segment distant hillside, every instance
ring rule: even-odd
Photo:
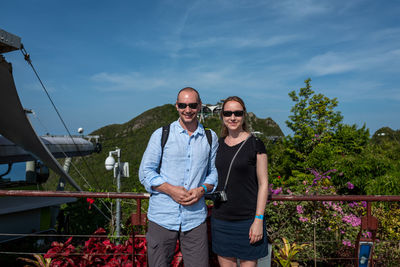
[[[123,124],[116,124],[108,125],[97,130],[89,135],[99,135],[102,146],[102,153],[85,157],[86,164],[83,159],[75,159],[74,163],[79,171],[96,191],[100,190],[109,191],[116,191],[116,186],[111,172],[105,170],[104,163],[109,151],[115,150],[116,146],[121,149],[121,160],[125,162],[129,162],[130,174],[130,178],[122,178],[121,183],[121,190],[129,192],[143,192],[144,190],[138,179],[138,170],[142,156],[151,135],[157,128],[170,123],[174,121],[179,117],[174,105],[167,104],[149,110],[141,114],[135,118]],[[261,132],[261,136],[283,136],[281,129],[271,118],[263,119],[257,118],[253,113],[249,113],[249,118],[250,129],[253,131]],[[219,135],[220,132],[221,122],[218,116],[211,116],[206,118],[202,124],[212,129]],[[72,166],[69,173],[84,190],[89,190],[81,177]],[[46,184],[46,188],[50,190],[55,190],[58,178],[52,176]]]
[[[379,144],[383,142],[392,141],[396,141],[394,142],[400,143],[400,130],[394,130],[389,127],[383,127],[379,129],[372,135],[371,142]]]

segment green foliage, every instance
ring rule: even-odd
[[[400,171],[392,171],[394,172],[389,172],[384,175],[376,177],[373,179],[368,180],[365,187],[366,194],[379,195],[400,195]]]
[[[208,128],[212,129],[218,136],[220,135],[222,123],[219,117],[215,116],[210,116],[206,118],[205,118],[204,122],[202,122],[203,125]]]
[[[287,239],[283,237],[282,239],[283,243],[282,246],[274,246],[278,248],[274,248],[274,252],[276,259],[274,259],[275,262],[279,264],[283,267],[290,267],[297,253],[299,252],[307,246],[308,246],[308,244],[304,244],[298,245],[295,243],[290,244],[288,240]]]
[[[62,205],[60,211],[62,218],[58,226],[59,230],[64,233],[74,235],[92,234],[96,230],[100,227],[109,226],[109,220],[106,218],[99,212],[96,209],[93,205],[89,208],[89,204],[87,203],[86,198],[81,198],[74,202]],[[96,204],[106,216],[111,217],[110,213],[106,208],[100,201],[101,200],[96,200],[94,204]],[[109,205],[110,200],[103,200]]]
[[[35,259],[36,260],[34,260],[27,258],[18,258],[18,260],[21,260],[26,262],[32,264],[31,266],[44,267],[50,267],[51,265],[51,261],[53,261],[49,258],[45,258],[41,255],[39,254],[35,254],[33,255]]]
[[[339,104],[336,98],[331,99],[321,94],[317,94],[311,89],[310,78],[305,81],[306,86],[300,89],[298,96],[294,90],[288,94],[295,103],[295,104],[291,109],[292,115],[289,116],[290,121],[286,121],[287,126],[295,133],[292,139],[293,146],[300,152],[307,154],[312,150],[313,144],[313,138],[319,138],[321,142],[327,141],[336,131],[343,118],[339,111],[335,112],[334,109]]]
[[[400,203],[392,203],[389,205],[382,203],[378,203],[373,210],[374,215],[378,220],[379,222],[378,235],[380,239],[388,241],[396,241],[400,240]]]
[[[333,179],[334,183],[338,185],[343,185],[345,182],[350,181],[355,185],[359,194],[366,194],[366,187],[369,181],[373,180],[380,176],[382,176],[394,167],[391,161],[387,159],[383,154],[375,153],[377,148],[369,145],[359,154],[354,154],[344,155],[337,160],[336,167],[343,176],[338,176]]]
[[[346,154],[356,153],[361,153],[366,146],[369,142],[369,131],[364,124],[359,130],[356,125],[354,125],[338,124],[338,128],[333,137],[331,142],[333,146],[337,148],[337,153]]]

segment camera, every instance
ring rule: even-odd
[[[211,194],[206,195],[206,199],[209,199],[215,202],[226,202],[228,200],[227,197],[226,192],[224,191],[217,191]]]

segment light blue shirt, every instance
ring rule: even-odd
[[[205,204],[204,197],[192,205],[188,206],[183,206],[174,201],[169,195],[157,191],[152,188],[160,185],[166,182],[175,186],[182,186],[189,190],[200,186],[204,183],[214,185],[214,190],[217,185],[217,171],[215,167],[215,159],[218,146],[218,139],[216,134],[212,130],[212,148],[210,148],[205,132],[204,127],[199,123],[197,128],[194,133],[190,136],[177,120],[170,125],[170,132],[164,150],[160,174],[156,171],[160,163],[161,151],[161,144],[162,128],[157,129],[152,135],[143,156],[139,170],[139,179],[147,191],[151,194],[148,211],[148,219],[169,230],[177,230],[188,231],[198,226],[205,221],[207,214],[207,208]]]

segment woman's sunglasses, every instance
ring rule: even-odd
[[[236,117],[242,117],[244,115],[244,111],[243,110],[240,110],[236,111],[223,111],[222,113],[224,117],[231,117],[233,113]]]
[[[185,109],[188,105],[190,109],[196,109],[198,107],[198,103],[188,103],[190,104],[182,103],[177,103],[178,108],[181,109]]]

